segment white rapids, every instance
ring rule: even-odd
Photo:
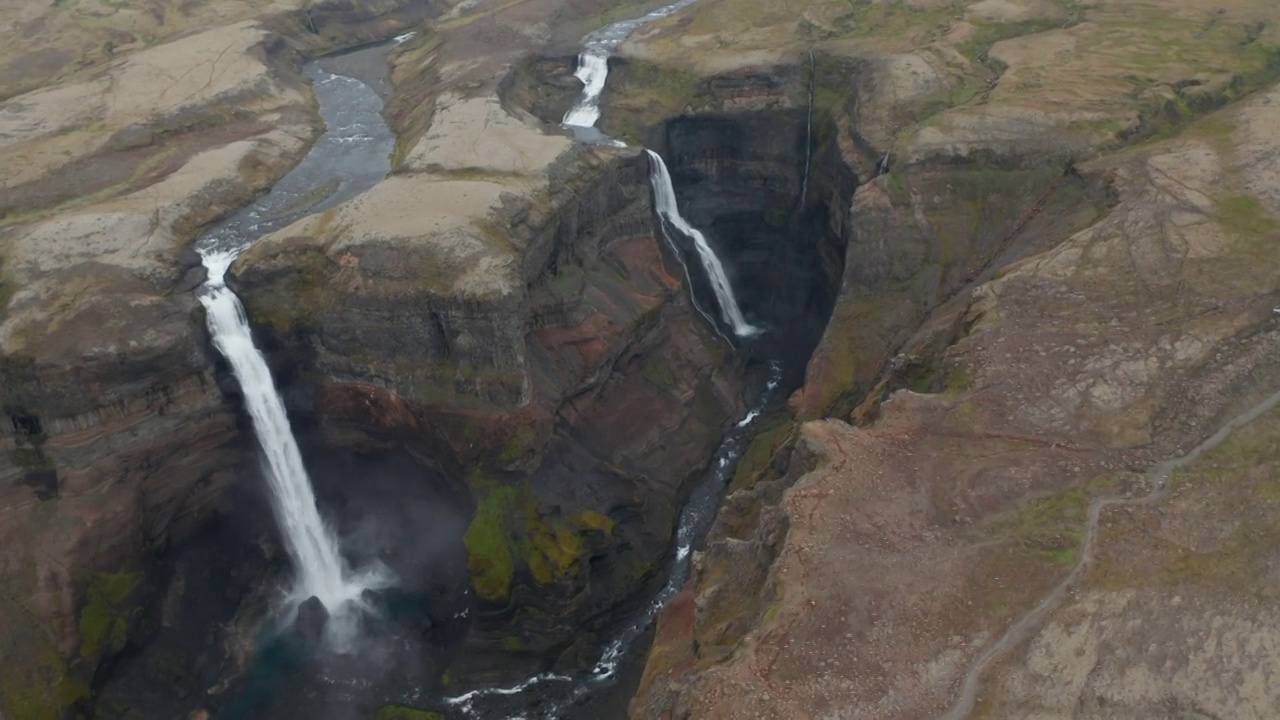
[[[697,0],[679,0],[643,16],[613,23],[588,34],[583,41],[584,49],[579,55],[575,75],[584,85],[581,96],[565,115],[561,124],[571,128],[594,128],[600,117],[600,99],[606,84],[608,73],[608,59],[622,42],[638,27],[667,16],[691,4]],[[601,135],[588,133],[584,137],[616,146],[626,146],[621,141],[605,138]]]

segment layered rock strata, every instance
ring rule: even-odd
[[[749,451],[684,594],[663,613],[633,717],[1064,717],[1265,716],[1276,699],[1257,681],[1275,668],[1274,621],[1261,599],[1273,595],[1263,450],[1274,424],[1265,414],[1168,479],[1146,474],[1160,460],[1177,457],[1274,392],[1275,205],[1266,180],[1275,175],[1273,140],[1275,39],[1249,2],[1202,14],[1188,3],[1164,2],[1137,27],[1119,4],[981,3],[944,7],[811,7],[797,27],[762,3],[736,11],[753,29],[708,24],[719,9],[713,1],[653,29],[628,50],[638,62],[672,63],[666,75],[726,73],[739,53],[774,58],[789,50],[818,76],[814,107],[832,107],[830,148],[869,177],[837,220],[851,226],[842,294],[787,421],[763,432]],[[1156,44],[1191,42],[1203,40],[1177,62],[1144,54]],[[1153,136],[1158,140],[1114,153],[1115,145]],[[1213,68],[1196,73],[1183,65],[1208,59]],[[1174,489],[1142,502],[1163,480]],[[1237,99],[1242,101],[1196,122],[1192,119]],[[802,46],[818,32],[813,62]],[[844,91],[822,84],[838,72]],[[1241,644],[1245,626],[1257,643]]]
[[[100,661],[123,649],[140,605],[156,590],[147,571],[157,554],[191,536],[205,522],[230,481],[249,470],[248,442],[220,385],[192,291],[201,278],[195,256],[185,249],[196,230],[263,191],[302,155],[318,129],[310,92],[297,70],[302,54],[404,26],[393,14],[406,5],[386,4],[376,12],[318,4],[310,12],[322,24],[330,10],[353,24],[319,43],[285,13],[228,23],[166,44],[124,46],[64,81],[5,101],[0,157],[5,162],[3,225],[0,229],[0,480],[0,636],[8,649],[0,663],[0,706],[19,717],[50,717],[86,696]],[[274,23],[309,38],[295,43],[267,29]],[[405,18],[419,17],[430,8],[417,4]],[[90,19],[80,17],[82,31],[97,32]],[[181,32],[184,19],[163,32]]]

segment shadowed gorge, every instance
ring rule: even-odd
[[[704,115],[671,119],[650,132],[651,145],[666,157],[682,208],[691,223],[707,233],[733,271],[732,282],[748,319],[770,329],[767,338],[760,341],[761,352],[776,353],[790,370],[790,386],[799,385],[800,373],[829,319],[844,268],[844,239],[831,231],[829,201],[848,202],[820,178],[815,178],[812,197],[802,197],[812,161],[804,109],[735,115]],[[851,192],[857,180],[851,178],[847,192]],[[694,282],[700,293],[704,283]]]

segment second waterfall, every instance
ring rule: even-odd
[[[706,272],[724,320],[737,337],[750,337],[759,333],[759,328],[747,322],[739,306],[722,262],[701,231],[689,224],[680,213],[671,176],[661,156],[651,150],[645,150],[650,162],[650,177],[653,189],[655,207],[660,217],[680,233],[689,238]]]

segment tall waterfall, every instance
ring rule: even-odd
[[[245,404],[265,458],[265,473],[274,497],[276,513],[285,542],[297,566],[296,594],[303,599],[316,595],[330,611],[359,596],[363,587],[350,582],[333,533],[324,523],[318,511],[315,497],[284,407],[262,353],[254,345],[248,320],[239,299],[225,284],[225,272],[235,255],[215,252],[203,256],[209,279],[199,299],[207,311],[207,324],[214,344],[227,360],[243,391]]]
[[[738,337],[747,337],[757,334],[760,330],[746,321],[735,298],[723,264],[700,231],[689,224],[680,214],[671,178],[664,161],[657,153],[646,149],[650,162],[650,177],[655,199],[655,206],[659,214],[677,230],[690,238],[707,273],[712,288],[720,307],[723,319]]]
[[[206,322],[214,345],[227,360],[242,389],[246,408],[263,454],[265,475],[273,495],[273,508],[296,573],[291,599],[295,604],[315,595],[330,613],[325,638],[340,650],[355,628],[354,615],[345,611],[362,605],[361,594],[365,589],[383,587],[392,580],[389,571],[380,565],[354,572],[344,564],[334,532],[324,523],[283,404],[262,353],[254,346],[250,326],[242,304],[225,282],[225,274],[236,257],[262,235],[280,229],[310,213],[330,208],[369,189],[387,174],[395,139],[381,115],[382,101],[370,86],[357,79],[327,72],[316,61],[305,66],[327,128],[301,162],[264,195],[214,226],[196,244],[207,271],[206,282],[196,295],[206,310]]]

